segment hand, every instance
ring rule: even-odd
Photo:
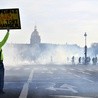
[[[7,32],[11,31],[9,30],[11,29],[7,28]]]

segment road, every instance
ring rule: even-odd
[[[26,65],[21,65],[5,67],[5,84],[4,89],[5,93],[4,95],[0,95],[0,98],[98,98],[98,66],[92,65],[62,65],[50,64],[42,65],[38,64],[34,65],[33,64],[30,64]]]

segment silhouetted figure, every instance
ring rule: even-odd
[[[92,61],[95,66],[97,63],[97,57],[94,58],[93,56]]]
[[[90,64],[91,58],[89,57],[87,57],[87,64]]]
[[[4,94],[3,87],[4,89],[4,69],[3,58],[2,47],[6,42],[8,38],[9,34],[9,29],[7,29],[7,32],[4,38],[0,43],[0,94]]]
[[[94,64],[94,56],[92,59],[92,63]]]
[[[72,64],[75,64],[75,60],[74,62],[75,58],[73,55],[72,60]]]
[[[97,57],[95,57],[95,64],[97,64]]]
[[[81,64],[81,57],[79,57],[79,64]]]

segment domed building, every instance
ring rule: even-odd
[[[41,39],[39,34],[37,30],[37,27],[35,25],[34,30],[31,35],[30,42],[31,45],[40,44],[41,43]]]

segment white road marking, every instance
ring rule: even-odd
[[[78,91],[73,88],[77,88],[76,87],[71,85],[65,84],[64,84],[58,88],[55,88],[54,85],[51,86],[45,89],[56,91],[58,90],[63,91],[70,91],[74,93],[78,93]]]
[[[91,75],[90,73],[84,71],[79,69],[79,70],[76,71],[82,73],[84,74]]]
[[[92,75],[90,73],[86,72],[81,72],[81,73],[89,75]]]
[[[79,92],[71,87],[61,88],[59,88],[50,87],[45,89],[56,91],[58,90],[63,91],[70,91],[74,93],[78,93]]]
[[[90,98],[92,97],[87,97],[75,96],[71,96],[59,95],[49,95],[56,98]]]
[[[83,79],[93,83],[95,82],[91,80],[86,77],[82,77],[73,73],[72,73],[75,77]]]
[[[64,88],[68,88],[66,89],[75,93],[78,93],[78,91],[73,88],[77,88],[76,87],[71,85],[65,84],[63,84],[63,85],[59,87]]]
[[[76,76],[74,77],[81,78],[81,76],[74,74],[72,75]]]
[[[93,81],[89,79],[86,78],[88,77],[82,77],[78,75],[74,74],[72,74],[78,78],[80,78],[88,81],[93,83],[95,81]]]
[[[27,82],[25,83],[21,92],[19,98],[27,98],[28,93],[29,85],[32,81],[33,75],[34,74],[34,70],[32,70],[30,74]]]
[[[95,82],[91,80],[86,78],[81,78],[88,81],[92,83],[93,83]]]

